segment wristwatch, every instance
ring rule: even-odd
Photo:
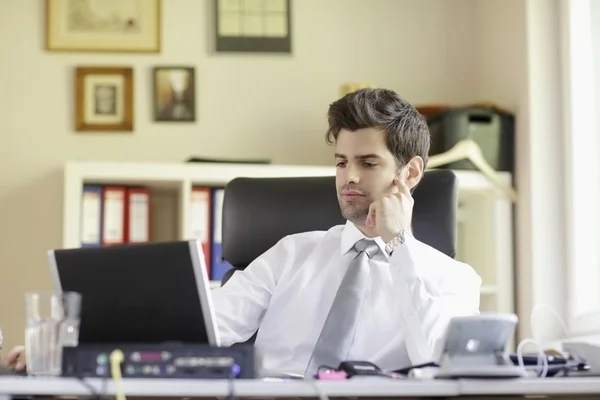
[[[392,254],[396,247],[406,242],[406,238],[411,233],[403,228],[392,240],[387,243],[385,247],[385,251],[390,255]]]

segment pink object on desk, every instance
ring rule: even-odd
[[[343,371],[327,370],[317,373],[316,379],[321,380],[344,380],[348,378],[347,373]]]

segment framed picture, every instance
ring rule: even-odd
[[[95,52],[159,52],[161,45],[161,0],[46,0],[46,49],[50,51]]]
[[[173,66],[160,66],[153,69],[153,95],[154,121],[181,122],[194,122],[196,118],[195,67]]]
[[[216,36],[216,52],[254,52],[291,53],[291,0],[214,0]]]
[[[80,131],[132,131],[134,125],[133,120],[134,116],[133,105],[133,69],[126,67],[78,67],[75,73],[75,130]]]

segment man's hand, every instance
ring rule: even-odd
[[[10,351],[7,356],[4,362],[7,367],[15,371],[22,371],[26,368],[25,350],[25,346],[17,346]]]
[[[387,243],[396,237],[403,229],[409,231],[411,228],[412,214],[414,201],[409,189],[404,180],[395,177],[394,184],[398,189],[398,193],[389,194],[382,197],[371,204],[369,210],[366,220],[367,227],[376,229],[380,237]]]

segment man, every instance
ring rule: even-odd
[[[327,142],[335,146],[336,186],[340,207],[347,223],[327,230],[295,234],[282,239],[242,271],[236,272],[224,286],[212,291],[219,331],[224,346],[246,341],[259,329],[255,344],[262,354],[265,368],[275,371],[312,376],[321,365],[336,366],[343,360],[364,360],[373,362],[386,371],[431,361],[435,347],[452,316],[478,314],[481,280],[471,267],[454,260],[411,236],[412,199],[411,191],[422,177],[430,145],[430,135],[426,123],[412,106],[392,91],[381,89],[364,89],[350,94],[330,105],[328,116]],[[10,365],[17,363],[16,350],[8,359]]]

